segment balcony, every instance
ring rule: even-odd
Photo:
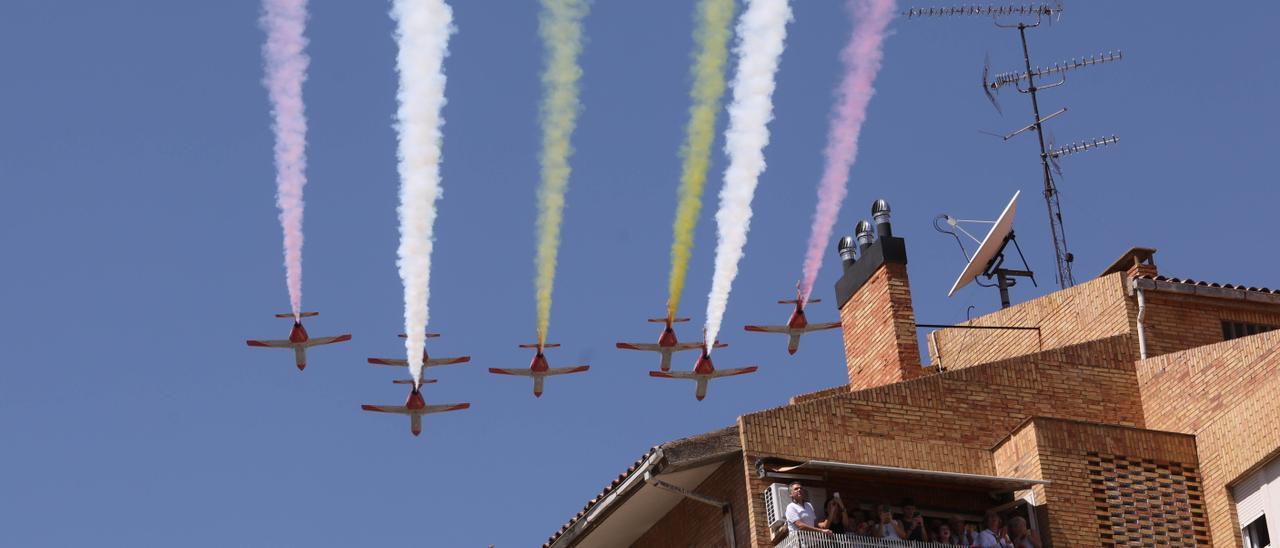
[[[778,548],[920,548],[950,548],[950,545],[940,543],[885,539],[846,534],[827,534],[808,531],[797,531],[789,533],[780,543],[774,545]]]

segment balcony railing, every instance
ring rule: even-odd
[[[949,548],[950,545],[938,543],[886,539],[847,534],[829,534],[800,530],[789,533],[776,548]]]

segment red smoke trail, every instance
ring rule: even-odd
[[[304,51],[307,41],[303,35],[306,19],[306,0],[265,0],[261,24],[267,33],[267,40],[263,48],[265,71],[264,83],[269,93],[272,109],[275,144],[274,150],[277,173],[277,199],[284,236],[284,251],[287,283],[292,311],[297,319],[301,310],[301,266],[303,202],[302,196],[305,183],[305,150],[307,125],[302,97],[302,84],[305,79],[309,60]]]
[[[813,218],[810,237],[804,264],[801,291],[803,300],[809,297],[821,266],[840,207],[846,195],[850,169],[856,159],[861,127],[865,119],[868,104],[874,92],[872,85],[881,66],[886,29],[895,12],[895,0],[848,0],[847,7],[855,22],[850,40],[841,53],[845,74],[837,89],[828,134],[828,141],[824,151],[825,165],[818,189],[818,202]]]

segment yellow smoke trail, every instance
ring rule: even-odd
[[[673,234],[667,310],[668,318],[674,318],[683,290],[692,249],[694,232],[702,203],[702,197],[714,135],[716,114],[725,88],[724,68],[728,57],[728,48],[735,0],[703,0],[699,6],[699,20],[695,32],[697,51],[691,71],[694,79],[691,95],[690,117],[686,129],[686,140],[681,149],[683,162]]]
[[[542,127],[541,184],[538,194],[537,245],[536,257],[537,335],[539,343],[545,342],[550,316],[551,300],[564,204],[570,170],[568,159],[572,151],[570,137],[575,126],[579,105],[578,81],[582,72],[577,62],[581,47],[581,21],[587,11],[586,0],[543,0],[539,23],[539,32],[544,44],[547,58],[542,80],[544,95],[541,109]]]

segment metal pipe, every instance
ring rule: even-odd
[[[655,487],[707,505],[719,508],[722,513],[722,524],[727,548],[736,547],[736,542],[731,503],[696,493],[692,491],[656,478],[651,472],[646,472],[644,478],[647,483]]]
[[[1145,337],[1144,323],[1146,308],[1144,293],[1143,289],[1134,284],[1134,289],[1137,296],[1138,307],[1137,322],[1136,328],[1139,345],[1140,359],[1147,359],[1147,351]]]

